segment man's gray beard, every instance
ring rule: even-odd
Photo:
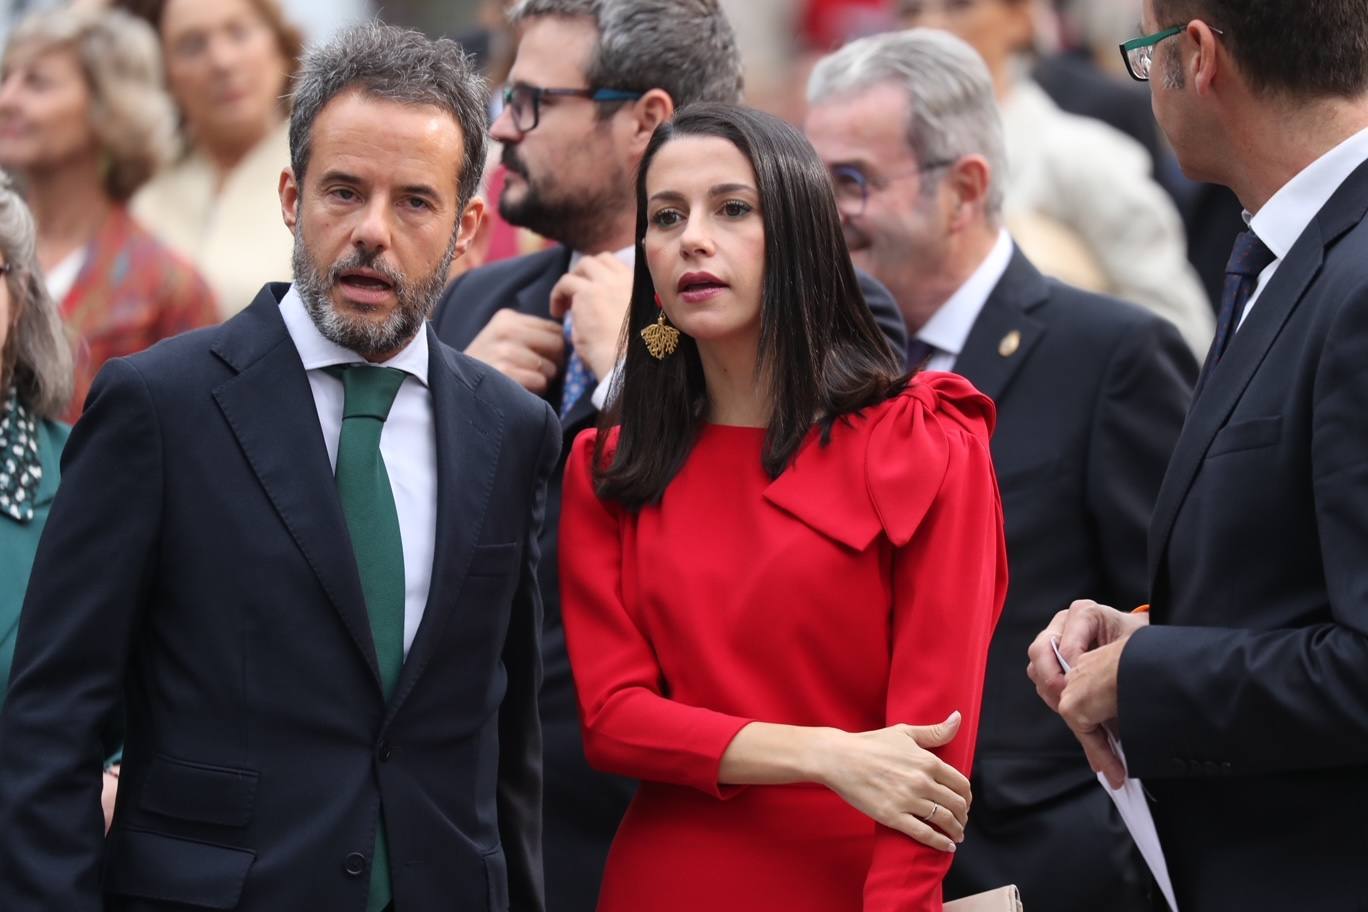
[[[499,214],[510,224],[578,250],[590,250],[599,248],[613,232],[616,221],[625,209],[634,209],[634,200],[617,189],[604,189],[592,195],[574,199],[552,200],[532,181],[524,175],[524,195],[515,203],[506,192],[500,195]],[[624,177],[620,186],[631,187],[631,181]],[[615,187],[610,181],[607,187]]]
[[[420,332],[444,289],[448,271],[455,254],[457,236],[455,232],[437,269],[417,283],[380,261],[378,253],[365,254],[358,250],[332,266],[325,276],[319,269],[303,240],[302,224],[296,224],[292,259],[295,286],[313,322],[325,338],[368,359],[397,352]],[[338,312],[328,294],[337,284],[343,272],[364,267],[376,272],[392,284],[399,305],[379,324],[367,320],[350,318]]]

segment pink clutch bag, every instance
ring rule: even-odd
[[[1024,912],[1017,887],[1011,885],[1000,888],[943,904],[944,912]]]

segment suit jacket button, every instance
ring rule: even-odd
[[[382,762],[386,762],[391,758],[393,751],[392,745],[387,742],[382,740],[379,745],[377,753],[378,759]]]
[[[367,859],[364,854],[358,852],[354,852],[347,855],[343,866],[346,874],[352,877],[358,877],[365,872]]]

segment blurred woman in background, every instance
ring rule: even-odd
[[[75,420],[93,377],[105,360],[142,350],[162,338],[217,321],[212,293],[196,273],[134,221],[126,209],[126,201],[168,156],[175,114],[163,89],[156,37],[145,24],[122,12],[87,8],[58,8],[29,15],[9,35],[0,67],[0,165],[18,177],[37,224],[37,256],[51,293],[77,342],[74,397],[64,417]]]
[[[72,388],[72,358],[56,305],[47,291],[36,261],[34,219],[10,185],[7,176],[0,175],[0,314],[0,702],[8,682],[20,612],[38,542],[59,480],[59,458],[70,428],[59,420],[69,401]]]
[[[21,609],[40,537],[61,476],[59,461],[70,427],[58,420],[72,394],[72,357],[57,307],[46,288],[36,259],[36,231],[31,213],[12,188],[8,176],[0,173],[0,430],[0,568],[0,704],[4,700],[17,638]],[[107,752],[115,753],[106,761],[102,801],[107,828],[111,819],[118,782],[117,730],[110,732]]]
[[[155,3],[137,0],[137,5],[160,31],[168,85],[180,110],[182,141],[180,158],[145,186],[133,201],[133,211],[140,221],[197,266],[214,290],[224,319],[245,307],[266,282],[290,280],[293,238],[281,219],[277,189],[281,170],[289,164],[287,125],[289,83],[303,44],[301,34],[285,19],[277,0],[171,0]]]

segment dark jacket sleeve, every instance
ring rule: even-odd
[[[883,333],[892,349],[899,357],[900,361],[907,348],[907,333],[905,321],[890,291],[873,277],[860,270],[855,270],[862,294],[879,328]]]
[[[1147,534],[1161,482],[1183,424],[1198,369],[1194,358],[1175,326],[1145,313],[1142,324],[1126,327],[1109,362],[1100,388],[1091,434],[1086,482],[1087,512],[1093,525],[1100,561],[1107,583],[1106,591],[1131,602],[1117,607],[1126,611],[1145,601],[1149,581],[1146,558]]]
[[[1289,629],[1262,630],[1155,626],[1136,632],[1123,651],[1118,684],[1121,736],[1136,775],[1173,775],[1173,755],[1210,758],[1235,774],[1255,775],[1368,765],[1368,561],[1368,391],[1365,344],[1368,334],[1368,288],[1361,288],[1342,307],[1329,332],[1315,376],[1308,444],[1319,549],[1328,599],[1328,621]],[[1268,599],[1298,597],[1270,590]]]
[[[511,909],[515,912],[541,912],[545,907],[542,855],[542,740],[537,698],[542,678],[540,643],[543,609],[537,574],[548,484],[559,459],[561,440],[560,426],[551,408],[542,402],[543,424],[531,499],[532,510],[524,543],[524,560],[502,660],[507,676],[507,689],[500,710],[500,757],[498,795],[499,830],[508,868]]]
[[[108,362],[95,381],[85,414],[74,430],[63,455],[61,483],[37,555],[21,621],[11,685],[0,722],[0,831],[5,834],[5,849],[0,854],[0,908],[10,912],[99,912],[103,909],[99,881],[104,832],[100,801],[103,737],[117,721],[130,645],[145,603],[159,537],[163,471],[160,432],[149,389],[135,368],[120,359]]]

